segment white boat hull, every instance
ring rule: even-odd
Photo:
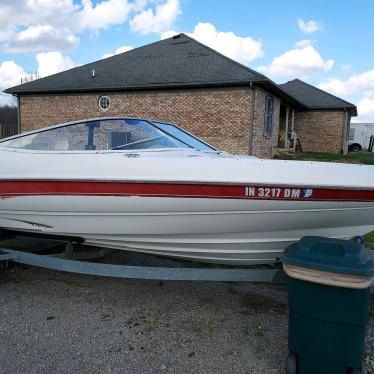
[[[13,196],[0,200],[0,227],[13,230],[58,235],[82,237],[87,245],[115,248],[199,261],[238,264],[273,263],[280,258],[285,247],[306,235],[316,235],[348,239],[356,235],[361,235],[374,230],[374,202],[277,200],[172,197],[130,196],[69,196],[54,195],[42,196]]]
[[[374,230],[374,166],[269,160],[208,153],[191,150],[104,151],[60,152],[21,150],[2,148],[0,155],[0,229],[69,236],[82,237],[86,244],[178,257],[192,260],[238,264],[271,263],[279,258],[286,246],[306,235],[317,235],[339,238],[350,238],[356,235],[363,235]]]

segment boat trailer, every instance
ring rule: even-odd
[[[287,279],[280,262],[272,266],[254,266],[249,268],[227,267],[202,267],[198,263],[198,267],[192,267],[190,262],[182,261],[182,265],[178,260],[168,260],[177,263],[178,266],[167,267],[163,266],[152,266],[144,265],[105,263],[96,261],[112,253],[112,249],[92,248],[82,246],[83,240],[79,238],[52,236],[33,234],[18,233],[6,230],[0,232],[0,267],[6,267],[9,262],[28,265],[55,270],[90,275],[134,279],[166,281],[204,281],[227,282],[251,282],[283,284]],[[27,240],[32,238],[43,239],[37,241],[35,245],[23,250],[17,249],[6,243],[10,240],[16,240],[20,237]],[[157,255],[157,262],[163,261]],[[125,251],[116,251],[123,253]]]

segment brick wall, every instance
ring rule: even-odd
[[[295,129],[300,140],[303,151],[317,152],[344,153],[347,151],[347,143],[345,140],[345,112],[341,111],[307,111],[303,112],[295,112]]]
[[[253,149],[253,155],[263,158],[271,158],[275,153],[278,143],[279,120],[280,112],[280,100],[276,97],[274,97],[273,109],[274,113],[273,120],[273,134],[269,137],[265,137],[263,133],[264,125],[265,103],[265,99],[268,92],[256,86],[255,93],[254,122],[253,123],[253,141],[252,145]]]
[[[249,88],[217,88],[186,90],[134,92],[106,94],[110,99],[110,108],[104,112],[99,109],[98,101],[101,94],[52,95],[36,95],[20,96],[21,122],[22,131],[29,131],[47,126],[80,119],[107,116],[129,116],[150,118],[173,122],[220,149],[236,154],[248,154],[248,134],[252,96]]]
[[[252,105],[253,93],[251,88],[217,88],[186,90],[135,92],[105,94],[110,98],[110,108],[106,111],[99,110],[98,101],[101,94],[49,95],[25,95],[20,97],[21,119],[22,132],[62,123],[81,119],[107,116],[129,116],[156,119],[173,122],[220,149],[235,154],[248,154],[249,148],[249,133],[252,120]],[[271,158],[278,141],[279,114],[280,100],[274,97],[274,129],[272,137],[267,138],[263,135],[265,99],[267,92],[259,87],[256,87],[254,95],[255,100],[253,122],[253,133],[252,154],[259,157]]]

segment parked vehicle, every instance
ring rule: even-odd
[[[369,150],[370,140],[371,136],[374,136],[374,123],[352,123],[349,134],[349,150],[352,152],[357,152],[363,150]]]

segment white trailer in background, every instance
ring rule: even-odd
[[[351,123],[349,135],[349,145],[350,151],[354,151],[354,152],[362,150],[366,150],[369,148],[370,142],[371,137],[374,136],[374,123]]]

